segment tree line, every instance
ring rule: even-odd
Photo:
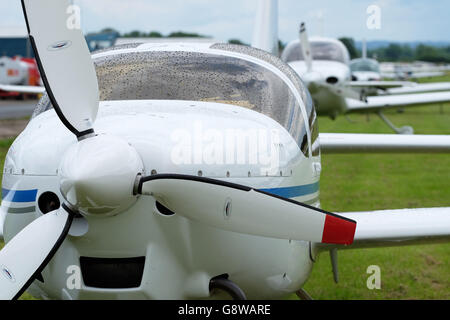
[[[376,59],[380,61],[401,62],[410,62],[419,60],[437,63],[450,63],[450,46],[440,48],[427,45],[421,44],[414,48],[409,45],[404,45],[395,43],[391,43],[386,47],[381,47],[376,49],[368,50],[368,57]],[[127,38],[182,38],[186,37],[193,38],[208,38],[208,36],[196,33],[180,31],[173,32],[165,35],[157,31],[144,32],[142,31],[136,30],[122,34],[111,28],[105,28],[99,33],[117,33],[118,36]],[[354,39],[349,37],[344,37],[339,39],[344,43],[348,50],[352,59],[358,58],[362,56],[361,51],[357,49]],[[232,44],[250,45],[238,39],[230,39],[228,42]],[[280,40],[278,45],[281,53],[286,44]]]
[[[98,33],[116,33],[118,37],[129,38],[181,38],[185,37],[194,38],[208,38],[208,36],[196,33],[192,33],[180,31],[173,32],[167,35],[165,35],[160,32],[156,31],[144,32],[139,30],[135,30],[128,32],[122,34],[116,30],[112,28],[105,28]]]
[[[444,47],[437,47],[421,44],[414,48],[410,45],[404,44],[391,43],[386,47],[382,47],[370,50],[367,51],[367,57],[379,60],[377,61],[403,62],[424,61],[436,63],[450,63],[450,46]],[[357,49],[354,40],[351,38],[341,38],[340,40],[346,45],[352,59],[357,58],[362,56],[361,51]]]

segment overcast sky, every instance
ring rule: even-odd
[[[280,38],[286,42],[297,37],[298,24],[302,21],[307,21],[310,35],[322,35],[334,37],[349,36],[356,39],[404,41],[450,41],[450,0],[279,0],[279,28]],[[165,34],[180,30],[194,32],[209,35],[223,42],[231,38],[239,38],[249,43],[251,41],[258,0],[73,0],[82,8],[82,27],[85,32],[97,31],[105,27],[112,27],[122,32],[134,30],[150,31],[155,30]],[[0,28],[4,31],[10,27],[25,26],[19,0],[0,0]],[[372,3],[381,7],[381,30],[369,30],[366,25],[368,17],[366,10]]]

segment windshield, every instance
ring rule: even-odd
[[[357,59],[359,60],[355,60],[350,63],[350,67],[352,72],[374,72],[378,73],[380,72],[380,68],[378,62],[374,60],[368,59]]]
[[[261,65],[239,58],[213,54],[181,51],[148,51],[104,56],[94,60],[98,77],[100,94],[100,100],[104,101],[115,100],[179,100],[212,102],[235,105],[254,110],[270,117],[278,122],[292,135],[304,152],[308,149],[305,125],[299,103],[290,88],[278,75]],[[36,114],[51,108],[48,98],[44,96],[38,107]]]
[[[344,52],[343,48],[336,43],[332,42],[320,41],[313,41],[310,43],[312,54],[313,60],[322,60],[335,61],[345,63],[347,63],[346,53]],[[287,63],[295,61],[303,61],[304,59],[301,43],[297,42],[288,46],[283,53],[282,60]]]

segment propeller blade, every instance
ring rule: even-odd
[[[152,196],[159,202],[175,213],[185,217],[217,228],[240,233],[284,239],[313,241],[319,243],[342,244],[348,245],[352,243],[356,228],[356,222],[292,200],[276,196],[244,186],[206,178],[181,175],[156,175],[148,177],[141,178],[137,193]]]
[[[308,35],[307,32],[305,23],[302,22],[300,28],[300,40],[302,51],[302,55],[303,53],[304,60],[307,66],[307,71],[310,72],[312,71],[313,57]]]
[[[99,95],[98,84],[95,70],[86,41],[81,30],[76,28],[76,24],[71,25],[71,19],[75,19],[69,0],[21,0],[31,42],[46,90],[58,116],[67,128],[79,137],[93,133],[93,124],[97,116],[99,103]]]
[[[0,300],[18,299],[29,286],[34,281],[35,277],[41,273],[65,239],[72,223],[74,214],[64,205],[59,210],[51,212],[35,220],[26,227],[11,240],[0,252]]]

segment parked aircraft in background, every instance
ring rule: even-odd
[[[12,58],[4,56],[5,57],[0,57],[0,96],[5,97],[9,96],[22,97],[21,92],[16,92],[18,91],[11,92],[11,87],[1,87],[10,85],[15,86],[21,86],[34,87],[42,85],[37,65],[35,59],[31,59],[18,57]]]
[[[420,70],[416,70],[413,66],[406,64],[395,64],[393,70],[389,72],[385,71],[381,73],[384,78],[403,80],[407,80],[425,78],[429,78],[441,76],[446,73],[442,71],[436,71],[430,70],[426,71]]]
[[[380,97],[367,95],[375,90],[401,87],[405,84],[380,81],[352,81],[349,52],[342,42],[336,39],[323,37],[308,37],[305,24],[301,24],[300,39],[290,42],[283,51],[281,59],[290,65],[306,84],[311,94],[319,115],[327,115],[334,119],[339,115],[354,113],[376,113],[391,128],[397,133],[406,134],[414,134],[414,129],[408,126],[398,128],[394,125],[384,116],[383,111],[389,108],[414,106],[424,104],[439,104],[450,101],[450,92],[440,92],[394,95]],[[278,28],[265,26],[264,30],[258,23],[255,30],[253,45],[264,50],[274,53],[273,44],[278,41],[278,36],[275,32]],[[266,24],[278,24],[278,0],[266,0],[260,2],[261,7],[258,12],[263,15],[256,21],[266,20]],[[265,30],[270,30],[270,32],[263,33]]]

